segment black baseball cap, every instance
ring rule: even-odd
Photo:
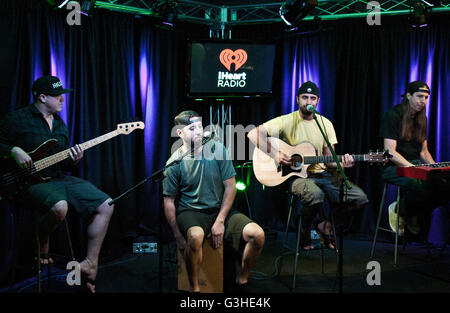
[[[430,89],[428,85],[425,82],[421,81],[414,81],[412,82],[411,82],[407,85],[405,94],[402,95],[403,97],[406,96],[406,93],[410,93],[412,95],[416,92],[424,92],[430,94]]]
[[[72,89],[64,89],[61,82],[59,78],[54,76],[44,76],[40,78],[33,82],[32,89],[32,93],[34,97],[35,97],[41,94],[49,95],[54,96],[66,93],[73,91]]]
[[[174,118],[175,125],[189,125],[193,123],[194,121],[189,120],[193,117],[199,117],[200,119],[200,115],[195,111],[191,110],[187,110],[180,113]]]
[[[307,81],[300,86],[297,92],[297,96],[304,93],[308,93],[313,94],[319,97],[319,90],[318,86],[314,83],[310,81]]]

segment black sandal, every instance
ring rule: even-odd
[[[326,220],[319,223],[315,223],[315,229],[320,238],[320,243],[329,249],[335,249],[336,247],[336,245],[333,232],[332,233],[332,229],[330,234],[326,234],[319,229],[318,225],[323,222],[326,222],[325,225],[331,224],[331,222]]]
[[[55,263],[53,259],[51,258],[49,253],[40,253],[40,262],[41,266],[46,265],[44,266],[52,265]],[[37,243],[38,238],[35,238],[34,242],[33,240],[33,247],[34,251],[37,251],[38,247],[40,247],[40,244]],[[37,261],[37,255],[35,255],[34,260]],[[44,262],[47,261],[47,263]],[[51,263],[50,261],[51,259]]]
[[[41,253],[40,256],[40,260],[41,266],[44,265],[52,265],[54,264],[54,260],[50,257],[50,254],[46,253]],[[37,256],[36,255],[35,260],[37,260]],[[44,262],[46,261],[47,263]]]

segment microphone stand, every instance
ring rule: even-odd
[[[333,158],[342,177],[340,181],[339,195],[340,203],[339,205],[340,207],[342,213],[345,205],[344,200],[344,183],[348,190],[352,188],[352,187],[349,181],[342,168],[339,160],[320,124],[315,113],[319,113],[314,110],[313,117],[317,124],[321,133],[327,144],[332,154]],[[343,293],[343,227],[339,227],[339,239],[338,260],[339,258],[338,265],[338,274],[339,282],[338,287],[339,293]]]
[[[182,155],[177,159],[171,162],[162,168],[153,173],[142,181],[126,191],[117,197],[111,200],[108,204],[111,205],[113,204],[140,186],[145,183],[149,180],[155,178],[159,176],[168,168],[176,164],[180,163],[182,159],[188,155],[193,153],[194,151],[202,146],[203,146],[212,139],[214,138],[214,134],[210,137],[204,138],[201,144],[201,145],[194,146],[190,151],[188,151]]]
[[[171,162],[155,172],[137,184],[109,202],[108,203],[110,206],[116,202],[151,179],[155,179],[157,181],[161,181],[163,178],[163,172],[168,168],[176,164],[178,164],[188,155],[192,154],[197,149],[203,146],[212,139],[214,138],[214,134],[210,134],[212,135],[203,139],[201,145],[194,145],[191,150],[184,153],[177,159]],[[162,241],[162,226],[163,220],[162,216],[163,212],[160,212],[160,221],[158,229],[159,236],[158,240],[159,258],[159,284],[160,292],[162,292],[162,272],[163,268]],[[162,194],[160,192],[160,197]],[[159,206],[162,207],[162,205]]]

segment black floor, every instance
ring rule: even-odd
[[[405,249],[399,245],[398,265],[394,267],[394,244],[386,241],[377,243],[374,259],[380,266],[379,285],[368,285],[367,276],[374,268],[366,269],[370,253],[371,241],[348,236],[344,239],[342,281],[339,277],[337,269],[337,253],[333,250],[323,250],[323,274],[322,271],[320,250],[301,252],[298,263],[295,289],[292,289],[294,254],[283,247],[283,233],[275,232],[266,241],[263,251],[251,276],[248,291],[255,294],[270,293],[337,293],[341,291],[345,293],[450,293],[450,249],[432,247],[429,255],[426,244],[419,243],[408,243]],[[100,265],[96,288],[97,293],[177,293],[177,272],[175,243],[163,245],[162,271],[159,271],[159,253],[135,255],[130,252],[113,261]],[[65,282],[64,269],[62,266],[50,279],[50,291],[71,293]],[[25,282],[19,282],[17,291],[24,293],[36,292],[36,280],[32,277]],[[294,233],[289,233],[288,242],[291,247],[295,245]],[[43,292],[47,291],[47,276],[44,272]],[[232,291],[226,287],[227,293]],[[372,279],[377,276],[369,275]]]

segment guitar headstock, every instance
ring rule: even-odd
[[[376,150],[378,151],[375,152],[371,151],[370,150],[368,154],[364,154],[364,160],[370,163],[386,163],[390,160],[388,159],[393,157],[390,153],[389,155],[389,150],[381,151]]]
[[[119,134],[123,134],[127,135],[134,131],[136,129],[143,129],[145,128],[145,124],[143,122],[139,121],[135,122],[123,123],[117,125],[117,130]]]

